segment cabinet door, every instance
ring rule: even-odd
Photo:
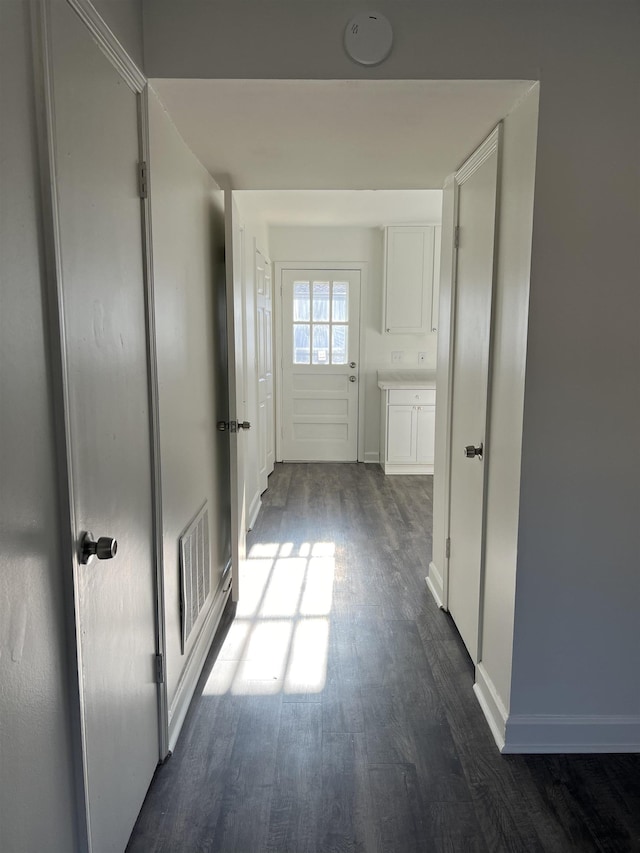
[[[416,407],[400,405],[390,405],[388,409],[387,440],[387,461],[401,463],[414,462],[416,458]]]
[[[431,324],[434,260],[434,238],[435,228],[431,226],[399,226],[386,228],[385,259],[384,331],[393,333],[414,334],[424,334],[431,331]]]
[[[434,464],[435,430],[435,406],[423,406],[416,409],[416,422],[417,446],[416,459],[419,464]]]

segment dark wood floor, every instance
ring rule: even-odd
[[[374,853],[516,851],[527,853],[640,852],[640,756],[500,756],[472,691],[473,669],[450,618],[437,609],[424,583],[431,552],[432,477],[385,477],[376,466],[291,464],[276,466],[256,526],[248,538],[249,555],[238,609],[228,608],[205,668],[174,756],[158,769],[130,842],[129,853],[160,851],[238,851],[242,853]]]

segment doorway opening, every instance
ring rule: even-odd
[[[227,175],[241,219],[247,258],[258,248],[266,262],[303,270],[315,263],[367,264],[367,285],[360,323],[365,353],[356,361],[360,388],[357,459],[366,463],[380,462],[380,396],[375,379],[378,369],[395,366],[436,371],[434,553],[427,572],[435,600],[447,607],[450,540],[448,479],[451,459],[452,357],[456,316],[455,307],[457,202],[443,206],[443,186],[501,120],[509,126],[507,152],[497,206],[511,209],[499,222],[496,255],[498,274],[494,274],[495,312],[491,318],[495,357],[491,363],[498,375],[489,401],[490,417],[507,425],[492,446],[484,446],[487,466],[497,460],[495,493],[487,492],[483,519],[503,517],[504,505],[517,506],[528,298],[527,266],[530,249],[538,85],[530,81],[157,81],[152,82],[188,144],[213,175]],[[442,229],[439,281],[441,285],[439,321],[414,348],[383,327],[381,294],[385,268],[381,229],[395,224],[380,208],[379,202],[394,194],[432,194],[438,211],[430,223]],[[285,341],[283,313],[274,307],[274,395],[276,412],[292,387],[286,387],[282,351],[290,344],[293,363],[295,328]],[[479,606],[486,611],[483,617],[499,629],[486,639],[496,652],[508,642],[508,621],[492,616],[492,607],[504,608],[504,594],[486,604],[484,587],[498,590],[496,577],[488,585],[482,580]],[[330,194],[363,198],[378,215],[375,223],[349,220],[348,206],[342,202],[329,213],[322,207]],[[510,513],[505,534],[511,549],[499,572],[514,594],[517,517]],[[249,528],[258,516],[264,479],[256,475],[255,490],[245,488],[251,505]],[[313,360],[314,321],[311,306],[308,318],[297,316],[300,336],[308,334],[310,367]],[[430,221],[424,205],[421,212],[401,215],[400,225],[419,225]],[[245,268],[249,291],[259,278],[252,260]],[[346,239],[363,227],[371,231],[355,248]],[[246,301],[245,332],[255,329],[250,297]],[[296,281],[312,287],[322,279],[300,276],[290,283],[294,301]],[[273,298],[278,301],[283,280],[273,273]],[[285,425],[275,421],[273,444],[276,450]],[[500,658],[497,662],[507,684],[510,661]],[[307,196],[310,220],[299,215],[300,201]],[[518,341],[508,333],[515,323],[526,332]],[[254,145],[256,116],[260,117],[260,147]],[[509,359],[522,367],[514,384]],[[305,398],[303,407],[319,406],[318,396]],[[318,341],[317,358],[332,352]],[[332,251],[321,252],[320,240],[328,240]],[[332,321],[328,321],[325,337],[328,345]],[[297,325],[293,306],[289,326]],[[243,365],[251,371],[251,355]],[[286,403],[292,410],[300,401]]]

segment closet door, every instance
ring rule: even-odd
[[[125,847],[159,758],[156,654],[155,568],[153,559],[152,484],[146,322],[140,197],[137,178],[139,155],[139,99],[111,65],[67,2],[48,3],[53,122],[49,130],[53,147],[57,200],[61,307],[72,525],[78,551],[73,565],[85,800],[92,853],[120,853]]]

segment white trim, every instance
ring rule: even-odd
[[[455,329],[457,281],[457,249],[455,245],[455,228],[458,221],[458,186],[453,175],[447,178],[444,183],[444,190],[449,184],[453,184],[453,195],[451,241],[447,249],[452,253],[449,304],[450,309],[448,318],[449,334],[449,350],[447,366],[446,389],[441,389],[436,370],[436,384],[439,400],[444,398],[446,410],[446,419],[444,433],[444,451],[445,467],[442,473],[444,480],[443,492],[444,514],[444,535],[446,540],[450,534],[450,512],[451,508],[450,497],[451,473],[451,444],[453,385],[453,346]],[[441,579],[443,609],[448,610],[449,580],[449,558],[445,555]],[[441,254],[445,248],[441,242]],[[434,476],[438,476],[441,472],[434,472]],[[439,316],[437,325],[441,325]]]
[[[274,300],[273,304],[275,324],[274,361],[274,385],[275,402],[276,462],[283,462],[282,443],[283,415],[282,408],[283,363],[282,342],[282,273],[288,269],[351,270],[360,271],[359,361],[358,418],[358,434],[356,458],[358,462],[365,462],[364,439],[365,415],[365,387],[362,379],[366,362],[366,345],[363,327],[364,312],[368,308],[367,294],[368,262],[335,262],[302,260],[304,261],[274,261]]]
[[[165,598],[164,577],[164,540],[159,402],[159,385],[157,363],[154,272],[153,262],[151,160],[149,130],[149,89],[146,85],[139,97],[140,142],[141,158],[147,165],[147,199],[141,199],[143,238],[143,271],[145,287],[145,305],[147,321],[146,335],[148,372],[150,433],[152,455],[151,463],[152,477],[152,493],[156,595],[156,651],[167,662],[166,645]],[[158,687],[159,752],[160,760],[164,760],[169,750],[169,716],[166,678]]]
[[[196,640],[192,647],[178,682],[174,696],[169,709],[169,722],[168,743],[169,751],[173,752],[177,741],[210,648],[232,588],[229,572],[229,566],[222,575],[227,585],[216,597],[213,602]]]
[[[246,519],[247,531],[250,531],[254,526],[262,504],[261,499],[261,495],[257,493],[251,505],[248,509]]]
[[[359,360],[358,375],[359,379],[358,406],[358,429],[357,462],[365,462],[365,408],[366,388],[363,379],[365,375],[366,359],[366,335],[363,330],[363,322],[368,306],[368,262],[362,262],[360,266],[360,300],[359,323]]]
[[[386,475],[433,475],[434,471],[434,464],[419,464],[415,463],[401,464],[384,462],[382,467]]]
[[[484,442],[485,448],[489,448],[491,440],[491,409],[493,390],[494,354],[496,331],[496,301],[499,253],[502,179],[502,153],[503,123],[501,120],[477,153],[482,156],[483,164],[491,154],[496,153],[496,195],[494,219],[494,236],[489,331]],[[478,625],[478,661],[482,661],[484,632],[484,608],[486,573],[486,543],[489,471],[488,462],[483,465],[484,474],[482,516],[481,566],[480,579]]]
[[[640,753],[640,716],[588,715],[512,715],[507,719],[505,745],[501,752],[507,754],[572,753]]]
[[[364,463],[379,464],[380,462],[380,455],[379,451],[365,451],[364,456]]]
[[[429,569],[427,577],[425,578],[427,586],[435,601],[438,607],[444,610],[446,609],[443,602],[444,598],[443,581],[442,577],[435,564],[431,561],[429,564]]]
[[[505,730],[508,713],[491,679],[482,662],[476,666],[475,673],[476,682],[473,687],[474,692],[484,714],[498,748],[503,752],[505,741]]]
[[[379,230],[383,231],[387,228],[394,227],[439,227],[441,224],[441,220],[437,221],[434,220],[430,221],[412,221],[404,222],[393,221],[384,223],[378,226]]]
[[[100,49],[132,90],[138,94],[142,93],[148,80],[128,54],[124,47],[96,9],[90,0],[66,0],[87,27]]]
[[[502,122],[500,122],[489,135],[473,153],[463,163],[455,173],[456,184],[461,185],[469,179],[498,148],[501,136]]]

